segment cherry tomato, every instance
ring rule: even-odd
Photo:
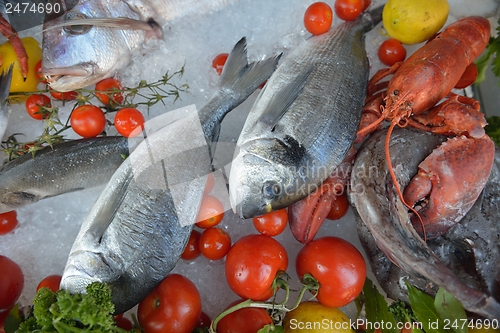
[[[35,74],[39,81],[44,84],[48,84],[47,83],[46,79],[42,76],[42,62],[40,59],[35,66]]]
[[[366,265],[363,257],[359,251],[350,243],[343,239],[336,237],[324,237],[312,241],[303,247],[299,252],[296,259],[296,270],[300,280],[307,272],[316,278],[320,284],[317,296],[318,301],[322,304],[329,307],[342,307],[354,300],[362,290],[366,277]]]
[[[41,94],[33,94],[27,98],[25,103],[26,109],[29,115],[33,118],[37,120],[41,120],[47,118],[47,112],[40,107],[44,107],[51,108],[51,103],[50,98],[45,95]]]
[[[363,11],[364,11],[370,6],[371,2],[371,0],[364,0],[363,3]]]
[[[119,90],[123,89],[121,85],[120,81],[114,78],[109,78],[102,80],[96,84],[95,88],[96,92],[96,97],[105,105],[113,105],[120,104],[124,101],[123,93]]]
[[[0,214],[0,235],[4,235],[10,232],[15,229],[15,228],[18,224],[17,215],[16,211],[11,211]]]
[[[288,220],[288,214],[286,209],[282,209],[257,217],[253,218],[253,224],[258,232],[264,235],[271,236],[275,236],[281,234],[285,230]]]
[[[22,291],[24,284],[24,277],[21,268],[16,263],[6,256],[0,255],[0,270],[3,274],[0,274],[0,312],[8,310],[15,304],[19,297]]]
[[[254,300],[261,301],[266,300],[273,295],[272,283],[279,270],[286,271],[288,264],[288,257],[285,248],[277,241],[273,238],[258,234],[255,235],[247,235],[236,242],[231,248],[226,256],[225,271],[226,279],[231,289],[239,296],[245,299],[249,298]]]
[[[215,68],[216,71],[218,75],[221,75],[223,68],[229,55],[228,53],[221,53],[214,58],[212,62],[212,67]]]
[[[272,324],[272,319],[264,308],[242,308],[223,317],[218,323],[216,329],[216,333],[255,333],[266,325]],[[226,309],[228,309],[244,300],[239,300],[230,304]]]
[[[134,326],[132,322],[127,318],[124,317],[123,314],[120,314],[113,317],[118,327],[128,331],[132,330]]]
[[[58,100],[65,101],[75,100],[78,96],[78,92],[74,91],[65,92],[61,92],[53,90],[50,90],[50,94],[51,94],[53,98]]]
[[[378,50],[378,56],[382,63],[388,66],[391,66],[398,62],[404,61],[406,57],[406,50],[400,41],[392,38],[391,39],[385,40],[380,46]]]
[[[478,72],[477,67],[475,63],[471,63],[466,69],[459,81],[455,86],[456,89],[463,89],[474,83],[478,74]]]
[[[96,106],[90,105],[83,105],[76,108],[72,113],[70,119],[71,126],[75,132],[79,135],[83,137],[95,137],[103,132],[105,128],[106,124],[106,119],[104,114],[102,110]]]
[[[214,186],[215,182],[214,176],[213,173],[209,173],[211,174],[208,174],[206,183],[204,191],[204,194],[207,194],[211,192]]]
[[[317,35],[325,33],[329,30],[332,24],[333,16],[332,10],[330,6],[324,2],[315,2],[308,7],[304,15],[304,25],[307,31],[314,35]]]
[[[201,235],[201,233],[196,230],[192,230],[192,231],[188,240],[188,242],[181,256],[182,259],[187,260],[193,260],[197,258],[200,254],[199,244],[199,240]]]
[[[330,211],[327,216],[328,219],[333,220],[337,220],[341,218],[347,213],[349,206],[349,204],[346,193],[344,193],[340,195],[336,195],[332,201],[332,206]]]
[[[184,276],[177,274],[170,274],[144,299],[139,304],[137,314],[139,322],[145,333],[162,333],[166,332],[189,333],[196,327],[201,313],[201,298],[199,292],[194,283]]]
[[[62,277],[61,275],[50,275],[43,279],[38,285],[36,289],[36,291],[44,287],[48,288],[54,292],[58,291]]]
[[[202,328],[206,327],[208,328],[211,324],[212,320],[211,319],[206,313],[202,311],[196,327],[198,328]]]
[[[363,0],[336,0],[334,6],[335,12],[339,18],[345,21],[351,21],[355,19],[360,15],[363,10],[364,4]]]
[[[223,205],[220,200],[213,196],[209,195],[204,195],[201,203],[200,208],[197,219],[198,223],[194,224],[200,228],[206,229],[214,226],[220,223],[224,216],[224,209]]]
[[[208,259],[213,260],[219,260],[226,256],[231,246],[231,239],[228,233],[223,230],[219,228],[207,228],[201,235],[199,242],[199,249],[202,255]]]
[[[115,127],[119,133],[125,137],[134,137],[138,135],[142,132],[145,120],[143,114],[138,110],[134,108],[123,108],[118,111],[115,116],[114,123]]]

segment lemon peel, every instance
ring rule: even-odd
[[[389,36],[398,40],[404,44],[415,44],[423,42],[434,36],[444,25],[448,17],[450,8],[447,0],[422,0],[418,1],[412,0],[389,0],[384,7],[383,12],[383,24],[386,31]]]

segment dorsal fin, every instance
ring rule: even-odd
[[[272,97],[266,109],[262,114],[258,121],[263,123],[273,128],[276,124],[283,116],[291,105],[300,94],[302,91],[306,83],[309,76],[314,69],[314,65],[311,65],[297,76],[294,80],[289,83]]]

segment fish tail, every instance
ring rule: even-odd
[[[260,85],[268,79],[277,67],[281,54],[261,61],[258,61],[248,64],[246,45],[246,39],[244,36],[234,47],[227,60],[222,73],[220,81],[220,87],[228,89],[237,95],[239,100],[243,99],[243,100],[256,90]]]
[[[12,76],[13,66],[12,64],[7,71],[6,74],[4,71],[0,76],[0,102],[3,106],[4,105],[9,96],[10,86]]]

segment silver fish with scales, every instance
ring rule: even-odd
[[[381,8],[377,8],[353,21],[344,23],[322,35],[311,37],[286,57],[269,80],[251,110],[237,143],[237,148],[231,168],[229,183],[231,206],[240,217],[249,218],[288,206],[305,197],[319,186],[345,158],[354,140],[359,125],[369,74],[369,65],[365,48],[364,34],[381,20]]]
[[[275,69],[280,56],[249,64],[247,63],[246,42],[243,38],[234,48],[225,65],[218,90],[199,112],[192,112],[155,132],[142,141],[115,173],[84,221],[71,250],[62,278],[61,287],[73,293],[84,292],[87,285],[93,282],[103,282],[110,286],[116,313],[122,313],[141,301],[174,267],[184,249],[196,219],[208,175],[211,171],[213,145],[218,141],[221,122],[226,114],[241,103],[270,76]]]

